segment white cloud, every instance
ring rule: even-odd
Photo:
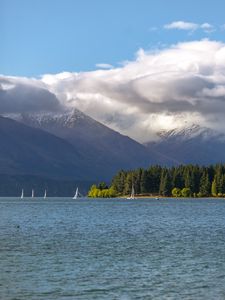
[[[29,112],[52,111],[57,111],[62,109],[59,102],[54,93],[49,92],[41,81],[35,79],[23,78],[12,77],[0,76],[0,113],[6,113]]]
[[[173,29],[184,30],[190,31],[194,31],[198,29],[202,29],[204,32],[209,33],[215,30],[214,26],[208,23],[204,23],[200,24],[196,23],[181,21],[176,21],[165,25],[164,28],[169,30]]]
[[[110,64],[104,63],[100,63],[96,64],[96,67],[102,69],[111,69],[114,67]]]
[[[189,22],[180,21],[176,21],[169,24],[167,24],[163,27],[166,29],[171,29],[188,30],[196,30],[199,26],[198,24]]]
[[[204,30],[206,33],[210,33],[214,31],[215,31],[215,27],[212,25],[208,23],[204,23],[200,25],[200,28]]]
[[[156,138],[156,132],[169,129],[190,125],[194,123],[201,126],[206,126],[225,131],[225,44],[221,42],[204,40],[177,44],[165,49],[150,51],[139,50],[135,60],[127,62],[121,67],[108,70],[100,70],[89,72],[72,73],[66,72],[58,74],[46,74],[40,80],[15,78],[7,79],[9,84],[15,84],[25,82],[30,85],[44,87],[56,95],[60,102],[61,107],[71,108],[76,107],[101,122],[123,133],[143,142]],[[4,83],[4,77],[0,82]]]
[[[219,42],[204,40],[177,44],[167,49],[151,52],[139,50],[135,61],[127,62],[123,67],[110,70],[100,70],[92,72],[71,74],[69,78],[52,83],[51,77],[55,78],[55,75],[44,76],[42,80],[52,92],[56,93],[63,103],[70,106],[76,106],[98,120],[122,132],[140,140],[145,141],[155,136],[155,132],[162,129],[170,129],[176,126],[182,126],[182,122],[202,124],[215,127],[219,124],[209,124],[212,115],[217,115],[219,120],[224,117],[225,105],[225,92],[223,95],[223,89],[225,85],[225,45]]]

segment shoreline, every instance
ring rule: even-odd
[[[142,195],[144,196],[140,195],[142,196],[138,195],[135,195],[135,199],[160,199],[158,200],[163,199],[225,199],[225,197],[215,197],[211,196],[205,197],[180,197],[164,196],[150,196]],[[125,195],[116,197],[114,198],[122,199],[126,199],[130,196],[129,195],[123,196]],[[131,198],[130,200],[132,200]]]
[[[44,200],[57,198],[58,199],[62,198],[66,199],[81,200],[87,199],[86,200],[98,199],[101,200],[105,199],[105,200],[109,199],[113,199],[134,200],[148,199],[157,200],[169,199],[184,200],[189,200],[189,199],[193,200],[197,200],[212,199],[210,200],[216,199],[221,200],[225,200],[225,197],[215,197],[211,196],[207,197],[182,197],[162,196],[141,196],[139,195],[134,197],[136,198],[132,199],[127,199],[131,196],[127,195],[127,196],[122,195],[124,196],[110,197],[112,198],[108,197],[81,197],[77,199],[73,199],[73,197],[67,196],[51,196],[44,198],[43,197],[43,196],[38,197],[40,196],[32,197],[34,198],[28,196],[23,198],[23,199],[19,196],[0,196],[0,199],[11,199],[28,200],[42,199]]]

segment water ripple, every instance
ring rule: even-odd
[[[225,201],[220,199],[198,200],[175,200],[171,199],[157,200],[84,200],[74,201],[62,199],[35,200],[0,199],[0,268],[1,272],[0,289],[0,298],[5,300],[78,299],[120,299],[124,300],[135,299],[211,299],[225,299]]]

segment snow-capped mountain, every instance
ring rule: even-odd
[[[80,111],[76,109],[69,112],[57,113],[17,114],[7,116],[26,125],[43,130],[68,142],[74,147],[75,151],[85,158],[85,160],[92,170],[96,170],[96,174],[101,175],[103,179],[110,179],[120,168],[129,169],[139,167],[146,167],[155,162],[155,154],[149,155],[148,149],[143,145],[142,145],[128,137],[121,134],[107,127],[91,118]]]
[[[146,146],[153,151],[159,152],[166,159],[170,159],[174,161],[174,163],[179,164],[193,163],[202,164],[207,164],[225,162],[225,134],[220,133],[216,131],[206,127],[201,127],[197,125],[192,125],[192,126],[179,129],[175,129],[168,131],[160,131],[158,134],[159,140],[156,142],[152,142],[146,143]]]
[[[29,124],[33,127],[45,127],[45,128],[57,126],[68,128],[71,128],[78,124],[81,120],[85,120],[85,122],[95,122],[92,119],[80,111],[76,109],[71,110],[73,111],[57,112],[59,113],[53,112],[48,112],[26,113],[18,113],[6,114],[3,116],[25,123]]]
[[[192,139],[196,137],[199,137],[206,140],[212,138],[222,138],[225,136],[224,135],[216,131],[206,127],[202,127],[194,124],[189,127],[185,127],[181,129],[180,128],[176,128],[172,130],[166,131],[165,130],[163,131],[158,132],[158,135],[162,140],[174,138],[174,139],[185,140]]]
[[[110,180],[113,175],[121,169],[131,169],[141,167],[147,167],[152,164],[171,165],[191,163],[206,164],[225,162],[225,135],[211,129],[195,125],[181,129],[176,129],[168,131],[162,131],[158,133],[158,141],[149,143],[142,145],[128,137],[121,134],[107,127],[76,109],[69,112],[55,113],[15,114],[7,115],[15,121],[1,117],[0,137],[2,142],[0,148],[0,152],[1,156],[0,163],[1,172],[7,174],[32,174],[51,177],[62,178],[73,178],[85,180]]]

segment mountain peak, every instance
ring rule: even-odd
[[[212,129],[193,124],[193,125],[187,127],[175,129],[167,131],[162,131],[158,133],[159,140],[155,142],[150,142],[145,145],[153,151],[161,153],[162,155],[175,161],[176,160],[178,164],[194,163],[195,164],[207,164],[220,163],[225,161],[224,151],[225,147],[225,134],[224,134]]]
[[[58,126],[68,128],[72,128],[74,127],[81,122],[85,121],[86,122],[93,122],[91,118],[79,110],[75,108],[73,109],[60,112],[38,112],[12,114],[4,115],[6,116],[17,121],[19,121],[28,125],[35,127],[41,127]]]
[[[214,130],[207,127],[202,127],[196,124],[192,124],[192,125],[186,127],[180,128],[175,128],[171,130],[168,131],[164,130],[157,133],[158,137],[162,140],[174,139],[178,140],[187,140],[192,139],[198,137],[205,140],[215,137],[221,138],[222,136],[220,133]]]
[[[72,146],[75,151],[85,158],[84,163],[97,174],[101,174],[102,178],[109,178],[120,169],[148,166],[152,160],[146,147],[133,140],[126,136],[124,136],[86,115],[78,109],[74,109],[69,111],[65,111],[58,113],[41,112],[37,113],[21,114],[10,116],[12,118],[30,127],[38,128],[64,140]]]

